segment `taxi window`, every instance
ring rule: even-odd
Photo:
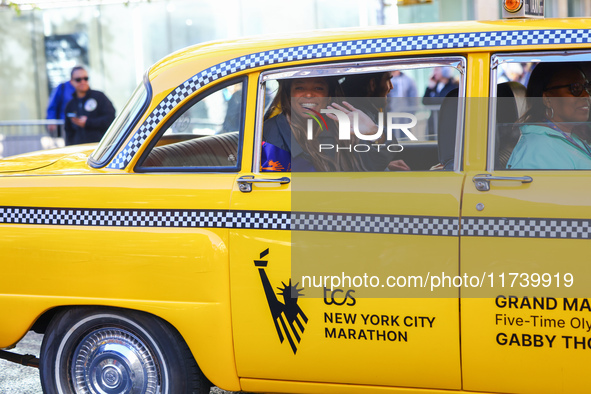
[[[445,171],[454,169],[457,136],[463,107],[458,104],[463,92],[464,77],[456,66],[432,59],[421,59],[421,63],[408,60],[400,64],[392,62],[374,67],[362,64],[358,68],[300,69],[267,78],[260,93],[264,98],[264,111],[260,165],[260,172],[290,171],[294,172],[341,171],[379,172],[384,171]]]
[[[240,82],[229,84],[199,97],[178,110],[172,121],[168,122],[159,133],[158,137],[141,162],[138,170],[168,170],[175,169],[184,170],[231,171],[238,170],[240,151],[240,142],[244,113],[245,94],[244,87],[244,80]]]
[[[111,125],[97,148],[92,154],[89,159],[89,164],[94,167],[98,168],[106,164],[116,149],[120,144],[129,134],[149,104],[151,96],[151,88],[146,76],[144,81],[136,88],[127,104]]]
[[[494,140],[488,141],[493,148],[490,154],[494,159],[492,166],[497,170],[591,170],[591,148],[587,142],[591,140],[590,103],[591,54],[585,55],[536,54],[536,56],[514,58],[509,61],[501,61],[493,74],[494,109],[491,121],[494,131]]]

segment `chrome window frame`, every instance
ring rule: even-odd
[[[258,82],[258,86],[253,155],[253,165],[252,172],[260,175],[260,162],[262,146],[262,136],[265,94],[265,82],[271,80],[326,76],[344,76],[350,74],[370,73],[397,70],[405,70],[444,66],[456,68],[460,74],[459,91],[459,98],[463,105],[459,106],[454,154],[454,172],[460,171],[462,166],[462,155],[465,106],[466,78],[466,68],[467,60],[465,56],[456,56],[421,57],[405,58],[392,58],[380,60],[354,61],[297,66],[261,72]]]
[[[497,72],[500,65],[509,63],[544,62],[573,62],[582,61],[591,62],[591,50],[574,50],[562,51],[552,50],[541,52],[517,52],[492,54],[490,68],[489,107],[487,150],[487,157],[486,170],[490,172],[495,171],[511,171],[506,169],[495,170],[494,166],[496,158],[495,152],[496,148],[496,131],[497,93]]]

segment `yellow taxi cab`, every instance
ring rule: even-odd
[[[589,83],[584,76],[591,63],[591,19],[516,19],[491,22],[467,22],[341,30],[202,44],[175,53],[154,64],[98,146],[85,145],[23,155],[0,160],[0,248],[3,274],[0,295],[0,348],[10,350],[30,329],[44,334],[39,362],[42,385],[46,393],[171,393],[208,392],[212,384],[231,391],[299,393],[468,392],[523,393],[568,393],[589,391],[587,376],[591,351],[591,295],[587,294],[591,216],[589,171],[550,164],[561,152],[535,150],[542,167],[512,166],[527,105],[538,66],[570,66],[542,89],[543,110],[559,91],[580,100],[545,112],[548,125],[568,109],[588,117],[567,134],[584,154],[589,110]],[[380,124],[392,134],[365,140],[357,133],[357,144],[332,146],[334,158],[381,147],[393,155],[381,167],[366,171],[296,171],[295,159],[264,161],[268,141],[263,126],[289,105],[274,98],[278,88],[328,79],[339,84],[368,73],[388,73],[390,95],[400,74],[419,87],[415,97],[392,97],[387,118]],[[347,113],[355,111],[341,103],[332,114],[324,107],[305,125],[329,129],[337,108]],[[508,11],[538,13],[533,1],[508,1]],[[303,103],[309,109],[319,103]]]

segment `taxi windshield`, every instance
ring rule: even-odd
[[[101,167],[106,164],[113,152],[125,138],[133,127],[143,112],[149,100],[149,85],[144,81],[138,85],[131,97],[122,111],[113,122],[100,142],[100,144],[90,157],[89,164],[96,168]]]

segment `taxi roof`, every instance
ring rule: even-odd
[[[549,18],[547,19],[512,19],[492,21],[474,21],[448,22],[376,26],[360,28],[328,29],[301,32],[248,37],[238,39],[213,41],[194,45],[175,52],[158,61],[149,71],[150,80],[171,69],[178,75],[179,71],[178,66],[185,62],[192,62],[191,72],[195,73],[195,62],[202,63],[202,68],[228,60],[280,48],[291,48],[295,46],[311,45],[334,42],[343,42],[353,40],[369,40],[383,38],[448,35],[453,34],[515,31],[538,30],[588,29],[591,25],[591,18],[567,18],[559,19]]]

